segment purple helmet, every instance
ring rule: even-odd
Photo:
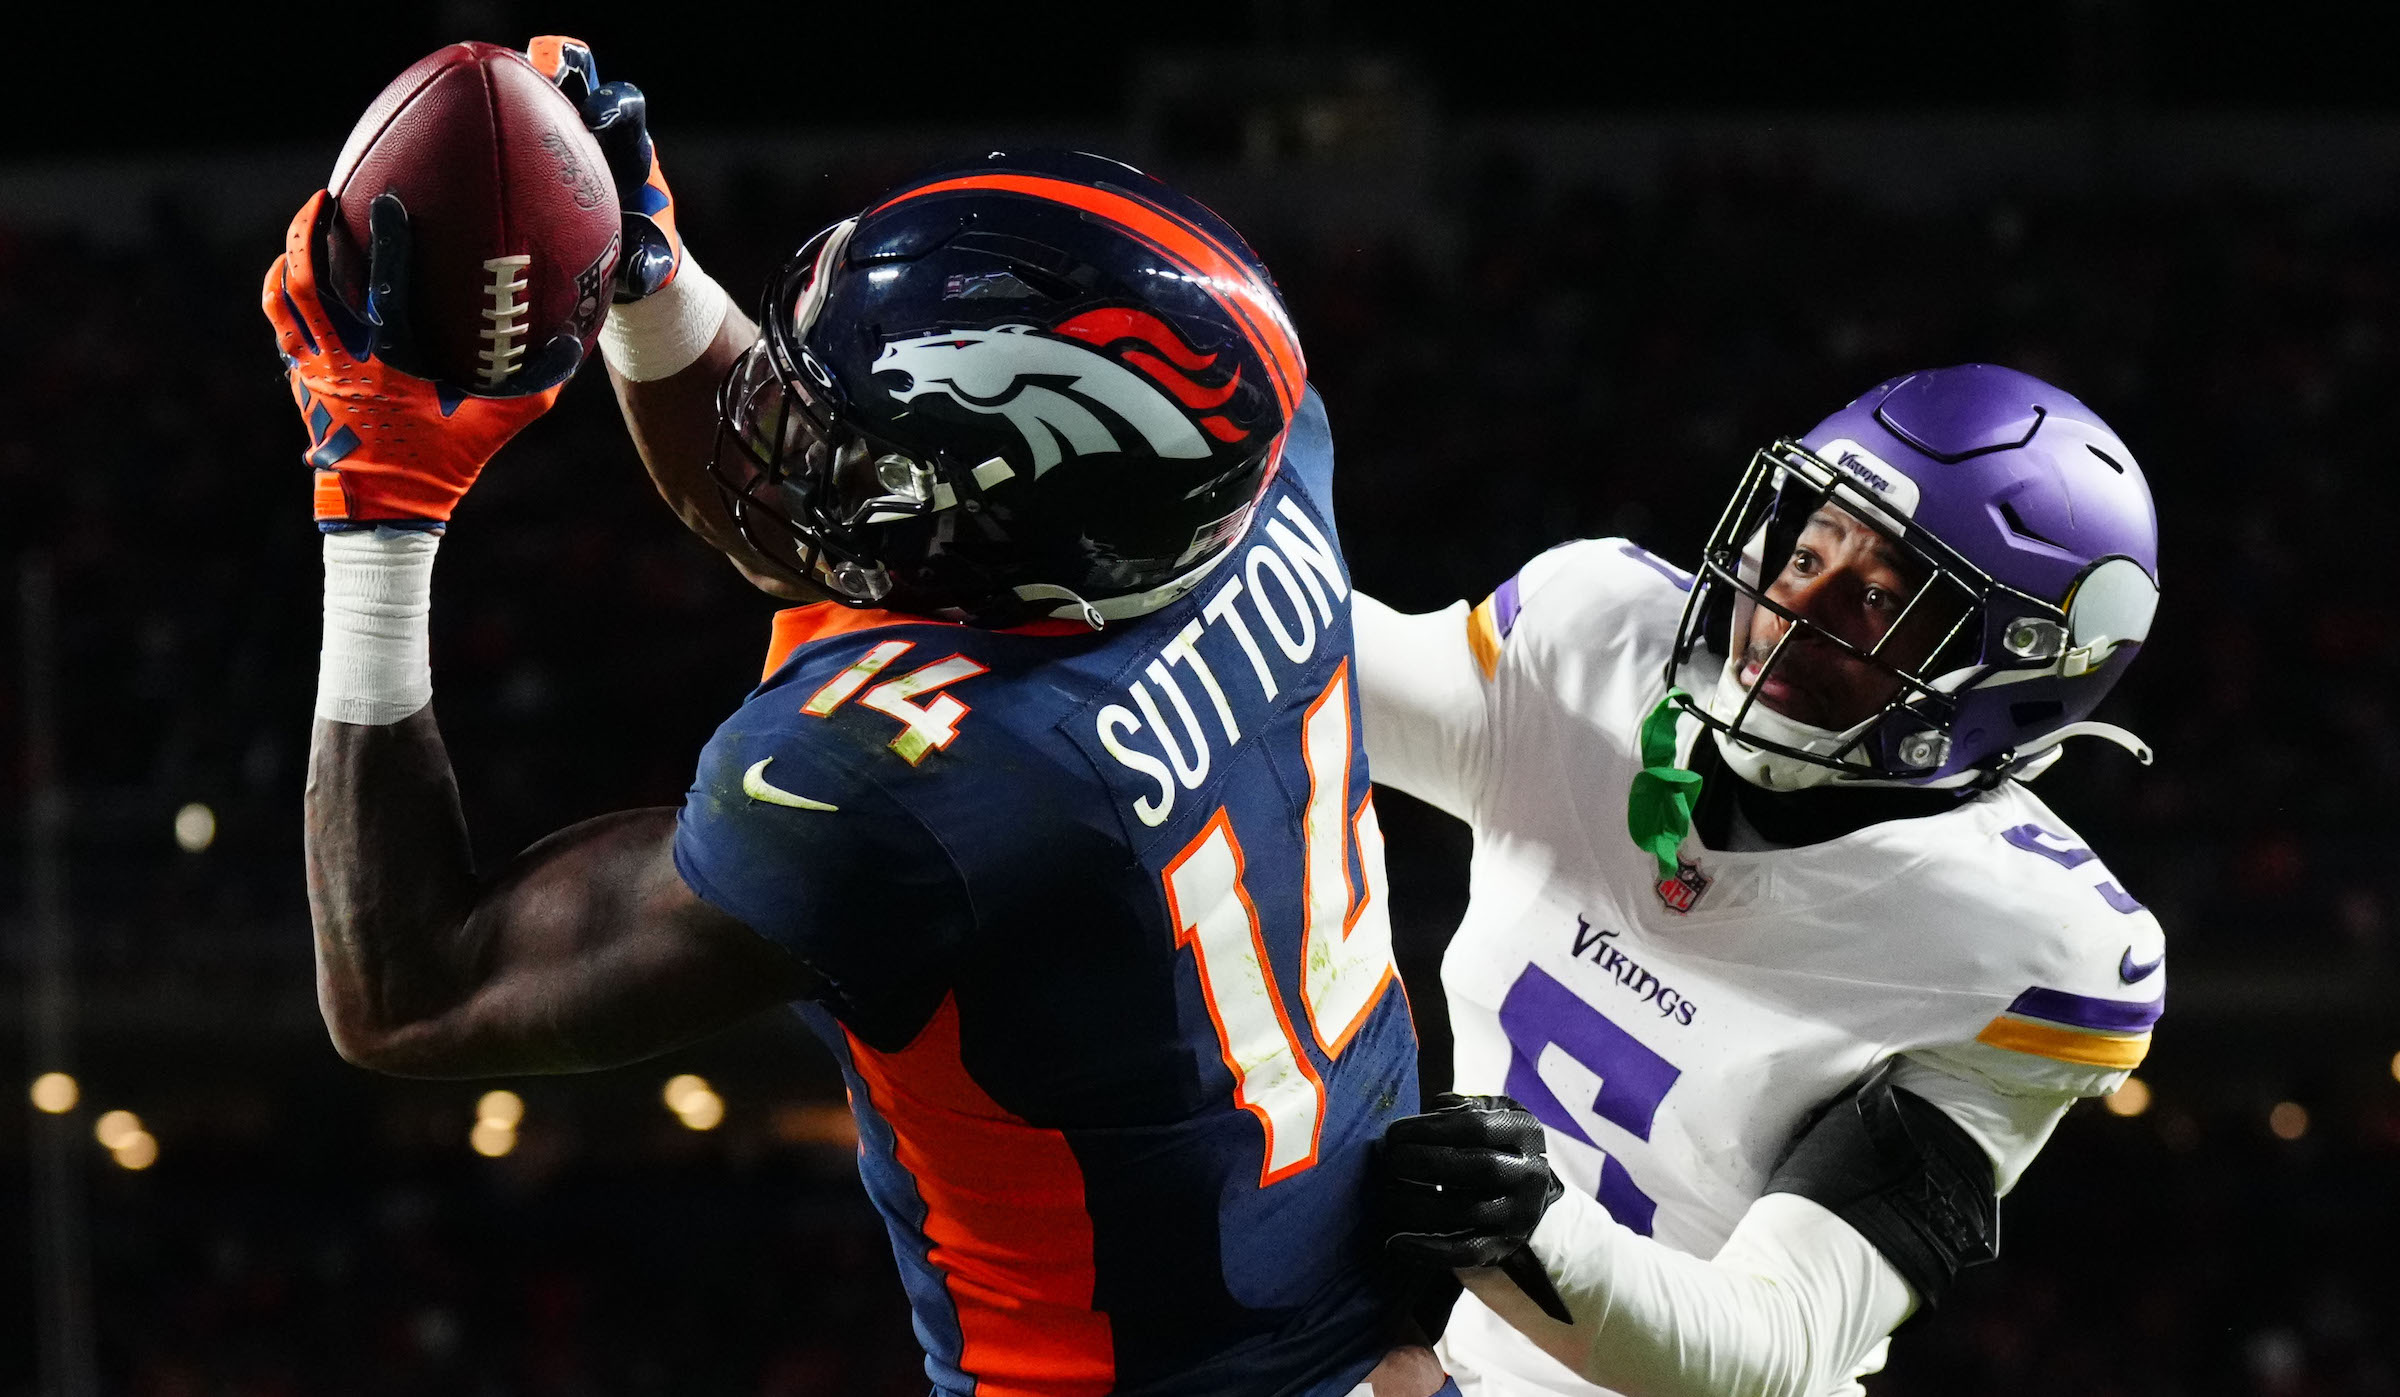
[[[2123,730],[2087,721],[2146,638],[2158,599],[2156,514],[2146,482],[2122,440],[2087,406],[2059,389],[2014,369],[1976,363],[1906,375],[1876,386],[1803,436],[1757,453],[1709,541],[1668,668],[1669,684],[1696,691],[1678,702],[1712,729],[1730,765],[1753,783],[1778,789],[1836,781],[1953,786],[2038,774],[2070,735],[2107,736],[2148,761],[2147,748]],[[1830,504],[1872,528],[1919,580],[1882,636],[1866,644],[1840,637],[1768,595],[1806,521]],[[1767,677],[1799,638],[1834,647],[1880,672],[1895,688],[1879,709],[1840,732],[1796,721],[1758,702]],[[1755,673],[1737,666],[1755,609],[1765,607],[1789,624]],[[1713,683],[1685,668],[1702,651],[1724,667]],[[1911,637],[1906,654],[1892,644],[1904,631]]]

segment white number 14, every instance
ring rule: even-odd
[[[1179,947],[1190,946],[1224,1061],[1234,1075],[1236,1101],[1260,1119],[1266,1135],[1261,1187],[1306,1170],[1316,1162],[1325,1106],[1325,1087],[1302,1044],[1278,990],[1254,903],[1244,883],[1244,855],[1223,807],[1161,874]],[[1339,1057],[1395,976],[1379,824],[1369,795],[1353,813],[1347,807],[1352,742],[1349,665],[1346,659],[1304,716],[1302,740],[1310,793],[1304,810],[1302,974],[1303,1004],[1315,1042],[1330,1060]],[[1349,871],[1353,848],[1366,886],[1354,888]]]

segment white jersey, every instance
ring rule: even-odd
[[[1551,1162],[1565,1185],[1597,1197],[1621,1224],[1704,1259],[1724,1244],[1807,1117],[1884,1061],[1898,1056],[1901,1083],[1945,1109],[1990,1152],[2005,1192],[2075,1098],[2111,1092],[2143,1055],[2164,1001],[2161,928],[2061,820],[2014,781],[1937,815],[1887,821],[1817,845],[1735,852],[1684,840],[1673,880],[1627,831],[1628,788],[1640,769],[1638,728],[1666,694],[1664,669],[1690,579],[1626,541],[1597,539],[1545,553],[1479,607],[1406,618],[1367,603],[1358,621],[1361,692],[1372,775],[1470,822],[1475,837],[1469,910],[1442,964],[1455,1038],[1455,1090],[1512,1095],[1546,1122]],[[1443,1352],[1470,1391],[1595,1393],[1468,1294],[1454,1313]],[[1678,761],[1708,736],[1687,715],[1678,725]],[[1858,1371],[1880,1367],[1880,1346]]]

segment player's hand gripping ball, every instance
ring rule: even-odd
[[[1375,1165],[1377,1225],[1387,1253],[1396,1259],[1451,1269],[1499,1267],[1554,1319],[1572,1323],[1566,1308],[1530,1249],[1530,1239],[1548,1208],[1564,1191],[1547,1163],[1541,1122],[1507,1096],[1466,1096],[1444,1093],[1433,1098],[1426,1113],[1393,1121],[1378,1146]]]
[[[595,344],[610,301],[622,233],[616,195],[602,152],[571,102],[519,52],[489,43],[449,44],[409,67],[378,96],[352,131],[327,182],[340,210],[328,229],[325,287],[353,309],[364,305],[370,210],[383,195],[397,196],[408,220],[413,244],[410,291],[387,309],[384,358],[422,377],[493,396],[537,391],[567,378]]]
[[[409,222],[396,196],[376,198],[368,216],[371,232],[364,312],[353,313],[324,291],[316,257],[335,204],[322,190],[308,200],[287,230],[285,249],[269,269],[261,297],[311,442],[304,458],[314,470],[315,514],[323,531],[383,526],[439,530],[492,455],[555,402],[560,384],[513,397],[478,398],[399,370],[378,352],[397,327],[407,300],[410,247]]]
[[[646,99],[638,86],[622,81],[600,84],[593,52],[584,42],[567,36],[542,35],[530,41],[525,57],[537,72],[550,79],[577,110],[601,152],[613,179],[621,213],[622,245],[613,283],[613,300],[620,304],[642,299],[670,285],[681,266],[682,252],[673,198],[661,171],[654,143],[646,129]]]

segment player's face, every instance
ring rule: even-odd
[[[1915,670],[1927,660],[1947,623],[1925,605],[1910,613],[1909,601],[1923,582],[1923,569],[1911,564],[1885,537],[1840,506],[1820,506],[1803,527],[1789,559],[1767,590],[1767,596],[1818,628],[1864,650],[1886,641],[1883,657],[1895,666]],[[1783,616],[1764,606],[1754,608],[1738,678],[1745,688],[1757,686],[1759,703],[1795,721],[1835,731],[1846,729],[1877,712],[1898,693],[1902,681],[1885,669],[1855,657],[1806,628],[1793,636],[1783,655],[1761,681],[1767,659],[1792,626]],[[1906,612],[1907,620],[1900,634],[1890,634]]]

